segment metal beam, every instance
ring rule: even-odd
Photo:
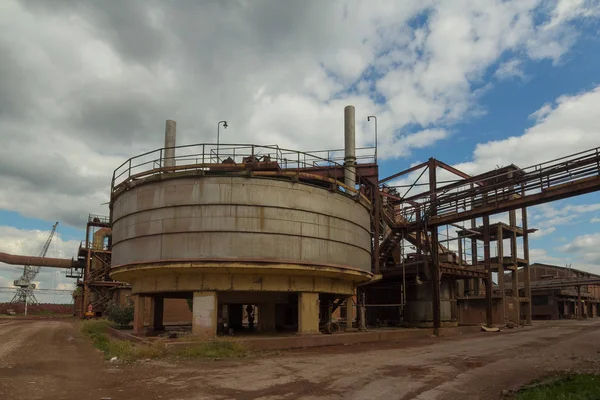
[[[459,222],[468,219],[481,217],[504,212],[514,209],[528,207],[580,195],[594,192],[600,190],[600,177],[595,177],[591,178],[585,178],[577,181],[571,182],[567,185],[556,189],[548,189],[536,194],[526,195],[522,197],[514,199],[502,200],[490,205],[475,208],[470,210],[445,215],[431,216],[428,222],[430,226],[439,226]]]
[[[426,162],[419,164],[410,168],[392,175],[387,177],[383,179],[377,183],[382,184],[406,174],[410,173],[427,166],[429,165],[429,162]]]
[[[461,171],[441,161],[437,160],[436,161],[436,165],[441,168],[446,170],[447,171],[452,173],[465,179],[470,179],[472,176]]]

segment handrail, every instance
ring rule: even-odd
[[[294,172],[298,175],[307,173],[306,169],[311,169],[317,167],[321,170],[325,169],[325,180],[333,180],[339,190],[364,197],[356,187],[352,188],[335,179],[335,169],[346,169],[345,165],[337,161],[343,161],[343,157],[335,155],[342,150],[325,150],[306,152],[281,148],[275,145],[231,144],[220,144],[217,151],[217,144],[194,144],[170,147],[177,150],[176,155],[173,159],[174,167],[164,167],[164,148],[157,149],[129,158],[114,170],[111,185],[112,194],[123,184],[133,180],[161,173],[189,170],[206,171],[218,171],[229,166],[243,168],[256,162],[271,163],[273,168],[283,172]],[[357,148],[361,153],[357,155],[357,163],[375,162],[374,158],[367,154],[372,148]],[[357,187],[362,187],[365,183],[361,176],[356,176]]]
[[[587,178],[600,177],[600,148],[595,148],[523,168],[516,168],[496,174],[484,174],[442,187],[436,189],[436,195],[433,201],[429,192],[413,196],[409,199],[415,204],[399,202],[405,205],[403,212],[405,221],[415,221],[416,213],[420,212],[423,218],[431,218],[430,226],[434,220],[444,217],[444,222],[455,220],[459,221],[461,217],[471,218],[477,214],[477,208],[494,205],[500,206],[513,199],[543,193],[573,183],[578,183]],[[472,186],[473,181],[486,182],[481,186]],[[435,215],[430,215],[432,210],[435,210]]]

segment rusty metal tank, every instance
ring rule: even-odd
[[[341,151],[304,153],[271,146],[241,145],[200,145],[175,146],[175,122],[167,121],[164,148],[131,158],[115,170],[111,187],[112,266],[110,275],[113,279],[131,284],[135,305],[134,332],[143,331],[145,298],[150,297],[152,330],[162,328],[164,298],[186,298],[192,300],[192,332],[214,335],[225,314],[232,325],[241,327],[240,306],[258,307],[261,331],[271,331],[278,326],[294,325],[300,334],[318,333],[320,319],[328,319],[335,301],[336,307],[346,300],[348,329],[352,329],[353,297],[357,284],[371,279],[371,204],[365,193],[368,187],[355,176],[356,156],[354,145],[354,107],[348,106],[345,111],[345,135],[350,147]]]
[[[288,179],[216,175],[188,177],[171,174],[156,181],[141,182],[116,196],[112,204],[113,235],[112,252],[113,265],[123,266],[143,263],[185,261],[228,262],[271,264],[306,265],[316,268],[325,266],[369,272],[371,260],[370,215],[368,206],[340,192]]]

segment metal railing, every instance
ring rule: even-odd
[[[505,172],[475,176],[457,183],[438,188],[433,200],[429,191],[406,199],[401,212],[401,217],[405,224],[415,223],[420,212],[421,220],[455,215],[458,222],[462,216],[470,218],[474,216],[466,213],[484,206],[498,205],[508,200],[537,194],[569,184],[579,182],[586,178],[598,177],[600,173],[600,148],[592,149],[524,168],[515,168]],[[431,215],[435,209],[435,217]]]
[[[176,151],[176,156],[168,161],[176,167],[165,167],[165,148],[161,148],[132,157],[120,165],[113,173],[111,188],[113,192],[120,185],[134,179],[160,173],[171,169],[179,171],[192,170],[207,171],[218,170],[229,165],[239,165],[250,164],[258,162],[271,163],[281,171],[298,171],[317,168],[332,170],[328,177],[335,177],[333,171],[338,168],[344,169],[343,162],[344,150],[328,150],[305,152],[280,148],[279,146],[243,144],[222,144],[218,146],[214,144],[193,144],[173,147]],[[357,149],[356,158],[358,163],[375,163],[375,147],[366,147]],[[357,184],[361,180],[357,175]]]

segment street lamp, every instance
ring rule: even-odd
[[[219,147],[220,131],[220,127],[222,123],[225,130],[228,126],[227,121],[222,120],[224,121],[218,121],[217,134],[217,160],[219,157]]]
[[[377,117],[375,116],[368,116],[367,119],[370,123],[371,118],[373,118],[375,122],[375,163],[377,163],[377,153],[378,141],[377,136],[378,138],[377,125]]]

